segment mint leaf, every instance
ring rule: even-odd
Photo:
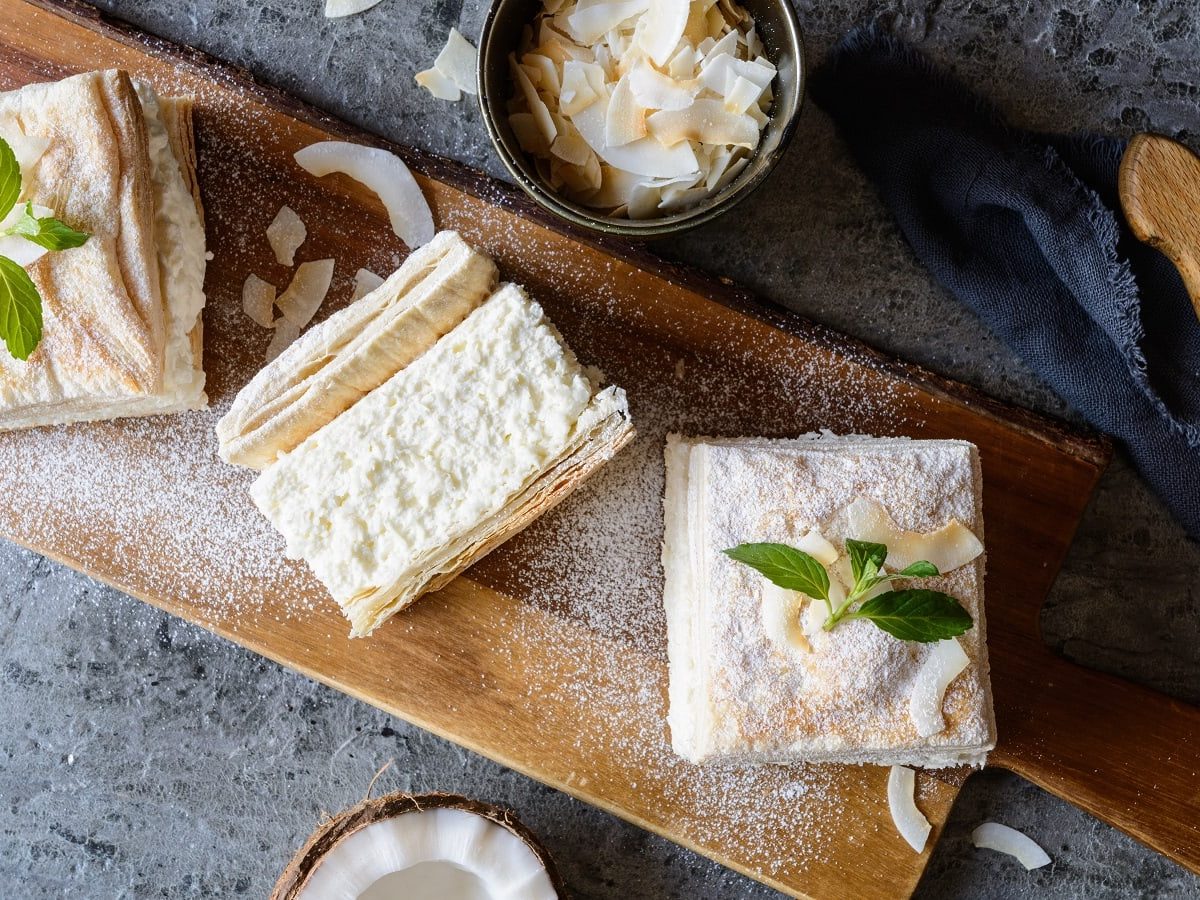
[[[925,643],[960,636],[974,625],[970,615],[955,598],[940,592],[920,588],[886,592],[870,600],[846,618],[867,618],[884,631],[901,640]]]
[[[899,577],[919,578],[936,576],[940,574],[938,569],[935,565],[928,561],[922,560],[909,565],[898,573]]]
[[[6,217],[16,204],[21,191],[21,177],[20,168],[15,155],[11,147],[4,139],[0,137],[0,219]]]
[[[874,577],[882,567],[887,556],[888,550],[884,544],[847,539],[845,543],[850,560],[852,573],[856,583],[863,581],[864,573],[870,578]]]
[[[36,287],[24,269],[15,262],[0,255],[0,334],[13,358],[24,360],[30,356],[40,341],[42,330],[42,302]]]
[[[830,583],[828,575],[823,566],[807,553],[783,544],[773,543],[747,543],[722,551],[729,557],[752,567],[778,586],[803,593],[812,598],[827,601]]]
[[[27,202],[23,216],[4,233],[23,236],[30,241],[52,251],[74,248],[82,245],[91,237],[87,233],[76,231],[54,217],[34,217],[32,203]]]

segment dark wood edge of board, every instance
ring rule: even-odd
[[[1112,457],[1112,443],[1104,436],[989,396],[978,389],[935,373],[919,365],[894,358],[862,341],[802,316],[737,286],[732,280],[662,259],[636,242],[588,232],[559,219],[537,205],[516,186],[498,180],[480,170],[421,149],[399,145],[343,121],[272,86],[259,82],[251,71],[197,49],[152,36],[133,25],[117,19],[82,0],[24,0],[29,3],[89,27],[124,44],[140,47],[147,52],[173,57],[180,63],[201,70],[216,70],[223,80],[253,95],[265,103],[317,128],[396,152],[417,172],[452,185],[479,199],[493,203],[552,230],[685,286],[727,307],[756,318],[786,332],[836,350],[857,361],[1013,427],[1103,471]]]

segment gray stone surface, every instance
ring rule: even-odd
[[[0,622],[0,893],[7,897],[261,897],[320,815],[359,800],[377,767],[393,758],[377,789],[450,790],[512,804],[556,854],[576,897],[743,898],[776,896],[744,878],[22,550],[2,546]],[[1000,396],[1050,413],[1070,413],[920,269],[818,109],[807,107],[793,148],[768,187],[720,223],[658,248],[663,253],[731,276],[785,305]],[[934,0],[924,3],[799,2],[810,49],[817,58],[851,24],[886,7],[899,30],[996,101],[1020,124],[1045,128],[1126,132],[1149,127],[1200,140],[1200,17],[1195,3],[1109,0]],[[474,107],[441,105],[413,86],[410,73],[429,64],[450,25],[476,36],[486,4],[475,0],[388,0],[361,17],[328,23],[320,15],[320,0],[106,0],[97,4],[152,31],[237,62],[263,79],[381,134],[497,171]],[[1048,642],[1073,659],[1200,702],[1200,553],[1120,459],[1101,485],[1042,620]],[[1010,776],[986,773],[969,781],[918,894],[924,897],[1179,897],[1200,895],[1200,880],[1084,814]],[[969,829],[985,817],[1007,821],[1041,840],[1057,860],[1034,875],[969,845]]]

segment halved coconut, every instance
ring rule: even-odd
[[[271,900],[321,900],[352,897],[364,900],[404,897],[408,900],[440,900],[451,896],[463,900],[496,900],[519,897],[525,900],[562,900],[567,893],[550,857],[537,838],[506,809],[451,794],[410,795],[397,793],[366,801],[328,821],[317,830],[286,867],[271,896]]]

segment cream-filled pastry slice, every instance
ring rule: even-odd
[[[366,295],[309,330],[262,370],[242,389],[216,427],[220,455],[225,461],[261,470],[283,452],[289,451],[425,352],[480,305],[494,291],[498,278],[495,262],[466,243],[455,231],[443,231],[411,254],[397,271]]]
[[[669,438],[666,449],[664,568],[669,662],[669,727],[674,750],[693,762],[771,763],[818,762],[896,764],[936,767],[982,764],[996,741],[986,646],[980,466],[976,449],[967,442],[841,437],[825,434],[790,440]],[[888,570],[910,564],[912,554],[939,564],[940,576],[896,582],[951,594],[971,616],[974,625],[955,639],[922,644],[901,640],[862,619],[840,621],[827,632],[825,604],[779,586],[722,551],[746,543],[780,543],[805,550],[828,569],[835,601],[846,596],[842,583],[852,581],[845,545],[847,538],[889,544]]]
[[[393,613],[443,583],[558,502],[633,436],[624,393],[616,387],[601,389],[592,382],[537,303],[515,285],[505,285],[425,353],[265,469],[250,489],[255,503],[287,539],[289,554],[306,560],[350,620],[354,636],[367,634]]]
[[[14,146],[41,148],[22,165],[21,201],[42,205],[73,228],[91,234],[84,246],[43,256],[25,267],[42,297],[43,338],[28,360],[16,360],[0,350],[0,429],[172,412],[206,407],[201,349],[201,312],[204,306],[205,234],[196,181],[190,100],[158,97],[149,84],[134,80],[122,71],[102,71],[0,93],[0,136]]]

